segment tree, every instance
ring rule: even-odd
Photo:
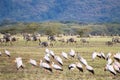
[[[43,27],[43,32],[47,35],[52,35],[50,36],[55,35],[61,33],[60,25],[58,24],[54,24],[50,23],[52,24],[48,23],[49,24]]]
[[[75,30],[77,34],[81,36],[81,37],[90,30],[86,29],[88,28],[76,28],[76,30]]]

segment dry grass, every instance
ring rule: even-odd
[[[24,42],[21,37],[18,38],[20,38],[18,42],[15,42],[12,46],[10,45],[5,46],[4,44],[1,44],[0,49],[1,52],[3,53],[1,57],[0,55],[0,80],[118,80],[120,79],[120,74],[117,74],[116,78],[114,79],[113,78],[109,72],[105,72],[104,69],[104,67],[106,63],[106,61],[102,59],[96,58],[97,59],[93,62],[91,58],[91,55],[94,50],[101,51],[102,51],[106,54],[109,52],[115,53],[119,51],[120,49],[120,45],[118,44],[114,45],[113,47],[109,47],[104,44],[107,41],[112,39],[110,38],[91,38],[87,40],[90,41],[90,44],[84,44],[84,45],[81,43],[79,38],[77,38],[77,44],[64,44],[59,42],[53,43],[55,44],[54,47],[50,47],[48,48],[54,51],[56,55],[60,55],[62,51],[69,53],[70,49],[74,49],[75,51],[80,53],[81,57],[82,55],[94,69],[95,71],[95,75],[90,74],[85,68],[83,73],[78,71],[77,69],[73,70],[74,71],[69,71],[68,68],[67,68],[70,63],[74,63],[79,60],[75,59],[71,59],[71,58],[68,60],[63,59],[64,65],[63,67],[64,71],[57,74],[55,70],[54,69],[53,73],[46,72],[45,73],[43,69],[38,66],[39,67],[32,67],[28,62],[28,61],[30,58],[35,59],[39,64],[39,60],[43,58],[45,50],[45,48],[40,47],[38,44],[38,42],[32,42],[32,41],[25,44],[25,40]],[[20,55],[23,59],[23,63],[25,64],[25,68],[24,70],[20,69],[17,72],[15,63],[12,61],[17,57],[19,57]],[[6,49],[10,51],[11,52],[11,56],[9,59],[4,53],[4,49]],[[42,41],[46,41],[47,40],[46,37],[42,37],[41,39]],[[68,38],[67,36],[66,38]]]

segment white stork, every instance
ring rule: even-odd
[[[63,62],[61,58],[59,56],[55,56],[55,60],[62,66],[63,66]]]
[[[67,53],[63,52],[62,53],[61,55],[66,59],[68,59]]]
[[[120,73],[120,67],[114,63],[112,64],[116,72]]]
[[[81,59],[79,59],[82,64],[86,66],[87,65],[88,65],[87,61],[85,61],[87,60],[82,57],[79,58]]]
[[[10,52],[7,50],[5,50],[5,54],[9,57],[10,57]]]
[[[52,67],[56,70],[63,71],[62,67],[58,66],[60,65],[54,64],[54,62],[52,62]]]
[[[120,63],[119,62],[115,60],[113,63],[113,66],[116,71],[120,73]]]
[[[114,59],[117,59],[115,60],[120,61],[120,53],[119,52],[114,55]]]
[[[113,65],[109,65],[107,64],[104,70],[105,72],[106,70],[110,72],[114,75],[116,75],[116,71],[114,69]]]
[[[116,65],[120,68],[120,63],[119,62],[115,60],[114,63]]]
[[[86,65],[84,66],[88,65],[87,61],[85,60],[87,59],[85,59],[81,56],[78,54],[77,53],[77,57],[80,62],[84,65]]]
[[[110,58],[107,59],[107,64],[110,65],[112,64],[113,60]]]
[[[75,52],[72,48],[70,52],[69,53],[69,54],[71,57],[75,57]]]
[[[54,52],[51,50],[49,51],[51,56],[54,58],[55,56]]]
[[[15,60],[17,67],[17,71],[20,67],[23,68],[24,68],[23,61],[22,63],[22,58],[20,57],[16,58]]]
[[[108,60],[111,56],[112,54],[109,52],[106,56],[106,60]]]
[[[101,53],[97,53],[97,57],[101,58],[101,56],[102,58]]]
[[[105,59],[105,54],[101,51],[100,53],[102,58]]]
[[[69,65],[68,68],[70,70],[74,70],[76,68],[76,64],[73,64],[73,63]]]
[[[33,66],[37,66],[37,62],[35,60],[31,59],[30,58],[29,63],[33,65]]]
[[[83,72],[83,68],[81,64],[78,62],[77,64],[76,62],[76,67],[79,71]]]
[[[50,59],[48,55],[46,54],[44,57],[45,61],[48,63],[50,63]]]
[[[47,47],[45,50],[46,55],[47,53],[48,55],[50,51]]]
[[[93,67],[89,65],[86,65],[86,69],[93,74],[95,74],[94,71]]]
[[[45,69],[50,71],[51,73],[52,71],[52,69],[50,65],[44,62],[43,63],[41,59],[40,61],[40,67],[41,67]]]
[[[97,53],[98,52],[93,52],[92,55],[92,59],[94,62],[95,57],[96,59]]]

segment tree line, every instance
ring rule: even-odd
[[[31,22],[27,23],[23,22],[15,22],[11,24],[12,23],[7,24],[9,23],[4,22],[4,25],[0,25],[0,33],[9,33],[13,34],[20,33],[25,33],[23,32],[32,33],[37,32],[37,33],[49,35],[62,34],[76,34],[81,36],[85,36],[89,34],[96,35],[118,35],[116,34],[120,35],[120,23],[114,23],[94,24],[88,23],[90,24],[83,24],[72,22],[67,23],[59,22],[43,22],[39,23],[35,22]]]

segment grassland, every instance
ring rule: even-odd
[[[87,44],[84,44],[84,45],[80,42],[80,38],[76,38],[77,42],[77,44],[69,44],[57,42],[55,42],[53,47],[47,47],[50,49],[54,51],[56,55],[60,55],[61,57],[61,52],[63,51],[68,53],[71,50],[69,49],[73,49],[86,59],[90,65],[94,68],[95,72],[95,75],[90,74],[85,68],[83,73],[78,71],[77,69],[73,70],[74,71],[69,71],[68,68],[67,68],[70,63],[74,63],[79,61],[76,59],[71,59],[70,56],[68,60],[67,60],[63,58],[64,65],[63,68],[64,71],[62,72],[56,73],[55,69],[52,74],[44,71],[43,69],[38,66],[39,67],[33,67],[30,63],[29,65],[28,61],[30,58],[35,59],[39,64],[39,60],[44,58],[43,57],[45,52],[45,48],[40,47],[37,42],[32,41],[25,44],[25,42],[20,35],[18,35],[16,36],[20,39],[12,45],[6,44],[8,45],[2,44],[0,44],[0,51],[3,53],[1,57],[0,55],[0,80],[120,80],[120,74],[117,74],[116,78],[113,79],[113,77],[110,72],[105,72],[104,69],[106,62],[106,61],[102,59],[96,58],[94,62],[93,62],[91,58],[92,52],[96,50],[97,52],[103,51],[106,55],[109,51],[110,52],[114,54],[120,50],[120,44],[116,44],[111,47],[107,47],[109,46],[105,45],[105,42],[111,40],[111,37],[103,38],[87,38],[87,40],[91,43]],[[21,70],[16,70],[16,64],[12,61],[17,57],[21,56],[23,60],[24,65],[25,63],[25,68],[24,70],[20,69]],[[6,49],[10,51],[11,52],[11,56],[10,58],[5,55],[4,53],[4,49]],[[41,37],[42,42],[43,41],[45,41],[48,39],[45,37]],[[64,37],[67,38],[69,38],[68,37]],[[68,36],[70,37],[72,36]]]

